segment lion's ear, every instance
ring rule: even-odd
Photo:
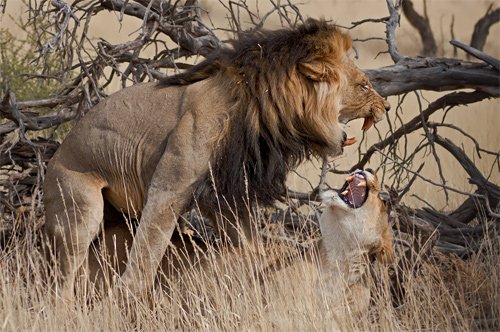
[[[298,64],[298,69],[300,73],[312,80],[317,81],[324,81],[333,79],[331,70],[328,69],[324,61],[313,60],[308,62],[302,62]]]
[[[342,43],[342,47],[344,51],[344,52],[348,52],[352,47],[352,40],[350,36],[346,34],[342,34],[341,43]]]

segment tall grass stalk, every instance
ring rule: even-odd
[[[180,278],[171,277],[165,287],[157,287],[152,298],[142,298],[129,302],[129,311],[134,313],[132,319],[123,308],[114,290],[106,290],[98,296],[88,282],[79,280],[75,304],[69,305],[53,296],[52,282],[54,278],[39,244],[39,234],[27,231],[0,253],[0,330],[11,331],[43,330],[54,331],[122,330],[273,331],[328,331],[339,329],[346,331],[371,330],[389,331],[402,330],[463,331],[500,329],[500,298],[499,294],[500,242],[498,237],[485,237],[479,252],[465,261],[459,258],[435,253],[429,257],[423,257],[418,253],[408,260],[400,261],[399,268],[391,272],[385,267],[375,265],[371,281],[372,301],[369,312],[365,317],[336,322],[330,310],[334,304],[323,302],[321,294],[324,285],[318,284],[316,266],[303,258],[298,247],[268,242],[263,249],[267,256],[257,255],[252,251],[224,249],[222,253],[212,246],[203,254],[203,262],[186,267]],[[290,255],[295,257],[292,265],[279,271],[261,274],[270,259],[286,261]],[[397,299],[391,289],[389,274],[399,279]]]

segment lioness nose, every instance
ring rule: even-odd
[[[344,130],[343,135],[343,141],[344,143],[347,139],[347,134]]]
[[[390,109],[391,107],[391,106],[389,102],[384,100],[384,107],[387,113]]]

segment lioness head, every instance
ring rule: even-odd
[[[331,190],[322,193],[322,198],[326,206],[320,221],[322,231],[327,227],[329,232],[333,230],[338,233],[355,247],[368,252],[368,255],[388,264],[393,261],[393,239],[388,220],[388,193],[381,191],[381,186],[377,177],[370,168],[364,171],[360,170],[354,172],[348,176],[344,185],[338,192]]]

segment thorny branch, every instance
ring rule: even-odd
[[[154,80],[192,66],[185,58],[206,55],[225,45],[217,33],[230,33],[234,35],[243,30],[262,28],[273,15],[285,26],[293,26],[305,20],[294,1],[270,1],[270,9],[264,13],[243,0],[219,1],[226,11],[227,28],[215,28],[198,0],[177,1],[159,0],[108,0],[74,1],[53,0],[28,3],[29,25],[33,25],[39,41],[38,60],[45,65],[40,73],[29,73],[32,78],[41,80],[56,79],[61,85],[53,95],[34,100],[17,100],[15,91],[6,88],[0,95],[0,221],[30,220],[38,225],[43,215],[42,188],[45,166],[59,146],[54,138],[60,126],[77,120],[106,95],[106,89],[112,82],[120,81],[122,87],[141,82]],[[487,155],[496,158],[492,169],[500,172],[500,152],[483,149],[474,137],[455,125],[445,121],[448,113],[457,106],[472,104],[500,96],[499,60],[482,52],[491,25],[499,21],[499,9],[489,8],[485,16],[477,22],[470,47],[454,40],[452,44],[481,60],[477,62],[448,58],[402,56],[397,49],[396,32],[400,24],[400,10],[419,31],[424,47],[422,55],[435,55],[436,44],[425,12],[423,17],[415,11],[410,0],[387,0],[388,16],[380,18],[369,18],[355,22],[348,29],[353,30],[365,24],[385,24],[385,36],[373,36],[365,40],[385,39],[388,49],[380,53],[389,53],[394,65],[365,71],[376,89],[382,96],[397,96],[399,103],[388,115],[389,131],[383,135],[379,132],[379,142],[359,149],[359,161],[347,170],[342,170],[325,160],[317,184],[310,183],[312,191],[305,193],[289,190],[289,206],[271,213],[270,222],[282,221],[292,229],[303,229],[314,224],[317,217],[319,193],[325,188],[327,173],[343,174],[365,167],[376,157],[381,158],[382,178],[393,196],[394,218],[401,229],[407,232],[417,231],[430,237],[438,231],[440,237],[432,243],[442,251],[465,255],[470,252],[470,239],[480,238],[489,228],[484,225],[469,226],[473,219],[484,214],[493,221],[493,229],[498,230],[500,191],[489,176],[483,175],[466,152],[450,140],[436,133],[443,128],[456,131],[474,143],[476,156]],[[401,199],[411,191],[416,181],[424,181],[435,189],[462,193],[466,198],[456,210],[446,213],[437,211],[433,208],[413,209],[402,204]],[[459,190],[446,183],[445,175],[438,181],[420,176],[424,165],[419,158],[427,156],[425,164],[433,163],[441,170],[441,149],[448,151],[465,171],[476,188],[472,193]],[[89,31],[95,17],[103,12],[111,12],[121,25],[133,18],[136,29],[127,41],[119,43],[90,38]],[[421,90],[450,91],[425,105],[422,100],[416,115],[409,121],[402,121],[402,102],[414,93],[421,100]],[[306,216],[298,208],[304,205],[310,206],[314,213]],[[409,146],[409,138],[423,136],[414,148]],[[0,1],[0,12],[5,11],[6,1]],[[50,59],[57,59],[55,67],[50,65]],[[39,17],[46,17],[45,25],[40,23]],[[442,121],[435,121],[440,113]],[[469,92],[455,90],[473,89]],[[5,229],[0,225],[0,234]]]

